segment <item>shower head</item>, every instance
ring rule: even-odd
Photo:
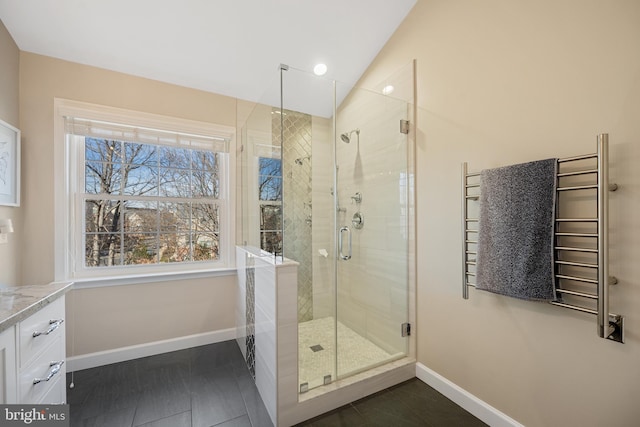
[[[359,135],[360,131],[359,129],[355,129],[344,133],[340,135],[341,140],[346,143],[349,143],[351,139],[351,134],[353,134],[355,132],[359,140]]]

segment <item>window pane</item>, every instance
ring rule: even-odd
[[[121,163],[121,157],[122,145],[120,141],[109,140],[105,139],[98,139],[87,137],[85,139],[85,161],[92,161],[116,163]]]
[[[217,171],[195,170],[192,173],[192,197],[197,198],[219,198],[219,179]]]
[[[282,252],[282,240],[280,232],[261,232],[261,249],[271,253],[277,254]]]
[[[219,224],[220,220],[219,215],[219,208],[216,204],[194,203],[192,205],[192,218],[191,231],[203,231],[215,233],[219,232]]]
[[[125,156],[123,169],[123,175],[125,178],[125,194],[130,195],[141,195],[152,196],[157,195],[158,181],[158,147],[148,144],[132,143],[128,142],[124,144]]]
[[[171,169],[161,168],[159,172],[160,174],[160,195],[164,197],[185,198],[191,198],[191,183],[190,176],[191,174],[189,170],[181,169]]]
[[[281,159],[273,158],[259,158],[259,199],[265,201],[276,201],[282,199],[282,176]]]
[[[124,145],[125,154],[124,163],[136,165],[145,165],[151,167],[158,167],[158,147],[154,145],[126,142]]]
[[[165,167],[185,169],[190,169],[191,161],[191,150],[187,149],[167,147],[159,147],[159,164],[161,167]]]
[[[120,235],[109,233],[86,233],[85,238],[85,267],[113,266],[121,264],[121,258]]]
[[[217,234],[213,233],[200,233],[194,234],[193,253],[193,261],[203,261],[219,259],[219,238]]]
[[[216,153],[205,151],[194,151],[192,158],[192,185],[193,197],[214,198],[219,198],[219,177],[218,156]]]
[[[121,221],[122,202],[115,200],[85,200],[85,231],[90,232],[105,232],[116,233],[120,231],[122,226]]]
[[[89,161],[85,165],[85,192],[91,194],[119,194],[122,180],[121,169],[121,165],[116,163],[112,163]]]
[[[260,231],[270,231],[281,230],[282,226],[282,211],[280,206],[276,205],[263,205],[259,208],[261,209],[260,224]]]
[[[189,261],[191,260],[190,247],[190,235],[188,234],[178,233],[180,234],[160,234],[160,247],[159,262],[163,263],[182,262]]]
[[[266,176],[259,176],[259,196],[260,200],[265,201],[278,201],[282,199],[282,180],[280,177]]]
[[[277,158],[268,158],[260,157],[259,160],[259,175],[282,176],[281,163],[281,159]]]
[[[160,231],[165,232],[189,231],[191,226],[191,203],[160,203],[159,207]]]
[[[212,152],[204,151],[194,151],[192,159],[192,168],[199,170],[207,170],[212,171],[217,169],[217,157],[216,153]]]
[[[127,201],[125,207],[125,212],[124,231],[127,233],[156,233],[158,229],[158,202]]]
[[[282,228],[282,213],[281,206],[277,205],[261,205],[260,210],[261,214],[260,218],[261,242],[261,249],[271,253],[281,253],[282,247],[281,226]]]
[[[158,239],[156,233],[124,233],[124,264],[129,265],[152,264],[157,263],[158,249]]]
[[[131,195],[156,196],[158,193],[158,169],[155,167],[151,167],[139,165],[132,165],[128,164],[124,166],[125,170],[123,172],[125,179],[125,183],[124,194]]]

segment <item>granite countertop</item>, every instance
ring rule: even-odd
[[[45,285],[33,285],[10,287],[0,287],[0,333],[33,314],[48,304],[59,298],[71,289],[73,282],[55,282]]]

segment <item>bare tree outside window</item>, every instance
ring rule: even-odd
[[[85,267],[96,267],[219,260],[220,250],[220,210],[217,201],[220,194],[220,166],[217,152],[86,137],[85,146],[84,220],[85,224]]]
[[[259,160],[259,186],[258,190],[260,210],[260,233],[261,249],[271,253],[278,254],[282,254],[282,163],[280,158],[267,158],[261,157]]]

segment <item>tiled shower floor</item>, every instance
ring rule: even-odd
[[[326,375],[331,375],[331,381],[336,379],[334,362],[335,346],[335,329],[333,316],[300,323],[298,327],[299,339],[299,384],[308,383],[309,389],[322,385]],[[400,353],[390,354],[370,341],[338,321],[337,326],[338,348],[338,373],[341,377],[361,371],[404,356]]]

